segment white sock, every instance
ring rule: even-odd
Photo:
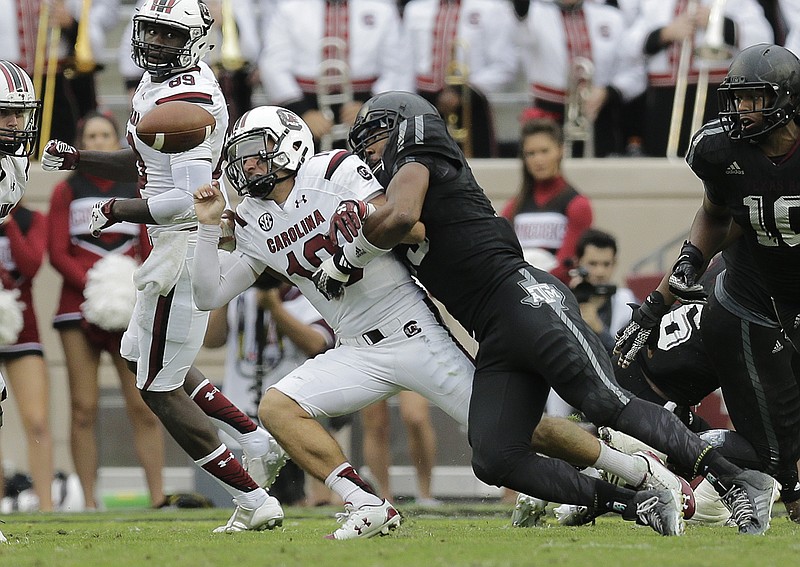
[[[643,461],[643,459],[617,451],[600,440],[600,454],[597,460],[594,464],[594,467],[604,470],[621,478],[628,484],[632,486],[639,486],[643,481],[645,477],[647,469],[647,465],[643,468],[640,461]]]
[[[325,480],[325,485],[341,497],[345,503],[349,503],[355,508],[359,508],[365,505],[379,505],[384,501],[371,491],[371,487],[364,482],[349,462],[346,462],[335,468]]]
[[[248,433],[242,433],[235,428],[220,420],[210,417],[213,424],[219,429],[223,431],[236,441],[248,458],[260,456],[266,454],[269,450],[272,437],[263,427],[257,427],[257,429]]]

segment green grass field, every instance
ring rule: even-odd
[[[322,538],[336,526],[333,515],[338,509],[286,508],[285,525],[272,531],[232,534],[210,534],[211,530],[225,521],[231,511],[220,509],[190,510],[125,510],[99,513],[10,515],[0,527],[10,542],[0,546],[0,567],[70,567],[105,566],[120,567],[152,565],[159,567],[294,566],[328,567],[333,566],[421,566],[428,567],[541,565],[551,567],[567,565],[600,567],[626,565],[631,567],[690,566],[796,566],[800,555],[800,525],[793,524],[784,516],[774,517],[770,531],[764,536],[739,536],[734,528],[690,526],[682,538],[664,538],[645,527],[636,526],[615,517],[601,517],[594,526],[562,528],[549,519],[546,527],[522,529],[510,527],[508,506],[488,505],[447,505],[432,512],[409,506],[398,506],[404,517],[403,525],[389,536],[357,541],[330,541]]]

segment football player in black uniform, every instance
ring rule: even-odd
[[[733,465],[687,429],[675,416],[664,408],[636,398],[616,384],[612,363],[596,334],[582,320],[578,303],[567,287],[556,278],[527,264],[511,225],[497,215],[435,108],[413,93],[389,92],[370,98],[360,110],[349,136],[354,150],[369,163],[386,188],[387,203],[373,212],[358,204],[343,206],[331,222],[333,237],[338,230],[351,240],[313,274],[319,290],[332,299],[344,292],[350,273],[397,245],[418,220],[426,226],[427,240],[409,253],[420,281],[479,342],[469,419],[469,438],[473,451],[473,470],[482,481],[548,500],[583,505],[599,512],[615,511],[670,536],[682,533],[683,521],[673,513],[676,497],[668,492],[632,492],[580,474],[563,460],[539,457],[530,447],[531,435],[542,414],[550,388],[598,425],[607,425],[627,433],[664,452],[696,474],[705,474],[732,509],[741,533],[763,533],[768,527],[774,481],[768,476]]]
[[[775,318],[772,303],[745,242],[740,237],[712,261],[699,281],[710,296],[707,305],[687,304],[672,310],[660,320],[657,333],[652,333],[648,351],[639,351],[628,367],[617,367],[615,374],[619,384],[641,398],[660,404],[671,401],[678,405],[676,411],[691,429],[720,450],[730,460],[741,466],[755,468],[773,476],[781,485],[781,498],[792,521],[800,522],[800,489],[798,482],[797,462],[800,457],[800,392],[792,366],[793,350]],[[687,410],[721,386],[734,431],[716,430]]]
[[[753,260],[752,270],[760,273],[767,291],[759,295],[750,288],[757,281],[740,260],[729,263],[729,268],[743,272],[736,280],[737,300],[754,302],[759,298],[772,297],[765,318],[779,323],[792,348],[790,366],[798,368],[800,344],[800,302],[797,295],[800,277],[800,211],[797,204],[800,200],[800,126],[797,121],[800,104],[800,60],[790,51],[777,45],[759,44],[745,49],[737,55],[718,91],[721,109],[719,119],[707,123],[694,135],[686,161],[703,183],[705,190],[703,202],[694,219],[690,234],[672,271],[634,314],[631,323],[620,334],[616,347],[622,366],[628,364],[648,341],[648,336],[676,298],[685,303],[705,302],[705,294],[697,280],[706,267],[706,261],[723,245],[733,223],[741,232]],[[749,404],[758,404],[768,418],[762,422],[773,439],[792,439],[774,459],[796,459],[798,405],[795,374],[783,372],[782,384],[775,384],[770,396],[755,386],[748,396],[731,397],[728,403],[745,407]],[[747,346],[745,363],[752,367],[754,352],[764,349],[778,356],[783,348],[781,342],[759,340],[761,333],[749,334],[756,326],[712,325],[703,332],[705,341],[718,340],[717,345],[708,344],[710,354],[720,345],[730,355],[731,344]],[[730,357],[720,357],[718,370],[728,368],[737,362]],[[786,489],[795,491],[788,497],[797,500],[797,482]],[[739,376],[752,381],[752,374],[739,371]],[[789,508],[791,519],[798,519],[798,513]],[[757,371],[762,380],[770,372]],[[713,329],[716,339],[705,337]],[[715,308],[716,299],[712,298],[710,308]],[[751,320],[737,313],[743,322]],[[768,405],[774,414],[765,413]]]

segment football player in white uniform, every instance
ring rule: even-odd
[[[38,136],[38,120],[37,115],[42,103],[36,97],[31,79],[18,65],[6,60],[0,60],[0,223],[2,223],[22,197],[28,180],[29,158],[34,149]],[[5,380],[0,372],[0,403],[7,397]],[[0,405],[0,428],[3,422],[2,406]],[[0,543],[5,542],[5,538],[0,531]]]
[[[213,72],[201,59],[210,48],[209,33],[213,21],[205,4],[199,0],[148,0],[134,13],[132,39],[134,62],[145,71],[133,97],[127,132],[130,148],[116,152],[79,152],[63,141],[51,140],[46,146],[41,165],[47,170],[78,168],[104,178],[139,180],[141,198],[107,200],[94,205],[89,229],[96,235],[116,222],[124,221],[147,224],[154,249],[134,277],[138,290],[134,314],[121,342],[121,355],[136,366],[137,384],[146,403],[196,464],[215,478],[232,496],[238,508],[227,524],[214,531],[227,532],[269,528],[282,524],[283,514],[279,502],[258,485],[272,481],[263,461],[259,461],[260,470],[251,476],[220,441],[207,415],[240,443],[246,455],[254,445],[262,447],[261,457],[269,458],[270,436],[230,402],[192,366],[203,341],[209,314],[194,307],[189,268],[194,253],[196,222],[191,194],[195,187],[211,181],[214,168],[218,164],[228,120],[225,100]],[[216,118],[216,128],[204,142],[187,152],[172,154],[161,153],[144,144],[136,135],[136,126],[141,117],[160,103],[179,100],[199,104]]]
[[[226,202],[219,189],[208,184],[195,191],[195,209],[200,222],[192,282],[198,307],[209,310],[222,306],[251,285],[264,270],[295,283],[335,331],[338,346],[309,360],[266,391],[259,410],[260,418],[298,464],[337,493],[347,505],[342,526],[328,537],[335,539],[366,537],[388,532],[401,522],[397,511],[360,478],[334,440],[313,418],[347,414],[406,389],[419,392],[462,424],[466,425],[474,366],[471,360],[455,343],[422,289],[414,282],[405,266],[393,254],[383,255],[353,277],[341,302],[327,301],[311,280],[312,272],[338,248],[327,236],[328,220],[342,207],[353,207],[351,223],[367,215],[372,204],[384,201],[383,190],[363,161],[343,150],[313,154],[312,130],[294,113],[284,108],[270,106],[253,109],[238,119],[225,146],[226,175],[244,198],[236,212],[236,249],[231,253],[217,250],[220,233],[219,221]],[[665,482],[652,478],[668,471],[654,471],[655,462],[599,448],[599,441],[567,420],[543,420],[545,432],[537,430],[533,449],[548,453],[548,447],[584,465],[596,464],[604,454],[603,466],[612,467],[636,485]],[[424,228],[420,223],[409,235],[414,242],[409,251],[424,245]]]

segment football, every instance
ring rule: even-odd
[[[180,153],[191,149],[199,145],[209,137],[215,128],[215,120],[211,113],[198,104],[182,101],[169,101],[158,105],[141,117],[136,127],[137,136],[146,144],[157,151],[165,153]]]

